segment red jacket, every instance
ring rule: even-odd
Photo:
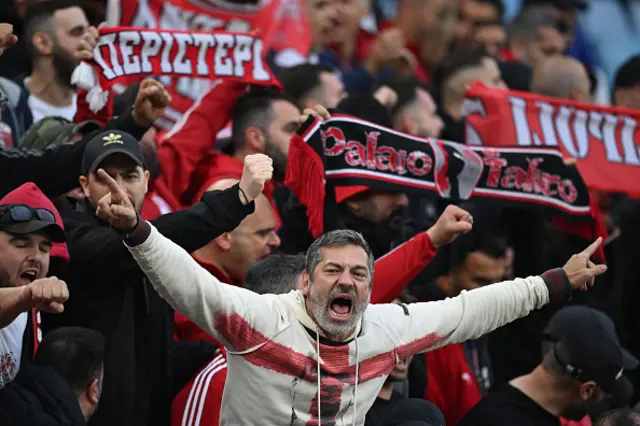
[[[480,401],[482,395],[473,371],[467,361],[462,344],[452,344],[427,353],[425,357],[428,382],[425,397],[439,408],[444,415],[448,426],[455,426],[467,413],[474,406]]]
[[[181,390],[174,399],[171,408],[171,426],[215,426],[219,425],[223,393],[227,375],[226,351],[222,348],[221,353],[199,371]]]

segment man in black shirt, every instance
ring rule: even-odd
[[[562,309],[553,316],[546,329],[542,363],[529,374],[512,380],[508,385],[491,393],[468,413],[458,426],[500,426],[504,425],[533,426],[561,426],[561,418],[578,421],[594,410],[601,409],[614,402],[623,403],[631,396],[632,386],[623,374],[624,370],[631,370],[637,367],[639,361],[622,348],[618,340],[613,322],[604,314],[591,308],[574,306]]]

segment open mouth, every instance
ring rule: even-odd
[[[349,316],[352,310],[353,306],[353,298],[349,295],[335,295],[331,301],[329,306],[332,313],[338,318],[345,318]]]
[[[38,271],[35,269],[29,269],[24,271],[20,274],[20,278],[30,283],[37,279]]]

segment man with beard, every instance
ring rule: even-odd
[[[223,397],[221,424],[363,424],[367,412],[388,375],[399,360],[444,345],[478,337],[553,301],[566,300],[573,289],[584,288],[607,269],[604,265],[595,265],[589,259],[603,241],[599,239],[560,268],[535,276],[476,289],[444,301],[401,306],[394,304],[370,305],[374,257],[362,235],[350,230],[331,231],[318,238],[307,251],[305,271],[302,276],[302,289],[283,295],[258,295],[248,290],[224,284],[198,265],[188,253],[161,235],[155,227],[140,219],[132,203],[116,181],[102,173],[110,191],[98,203],[97,214],[122,233],[126,246],[160,295],[224,345],[227,350],[229,374]],[[428,233],[435,247],[449,243],[472,227],[472,217],[464,210],[450,205]],[[271,168],[263,167],[243,193],[249,209],[273,174]],[[210,206],[205,214],[216,216],[223,214],[219,206]]]
[[[76,93],[71,84],[71,76],[79,62],[74,55],[83,39],[83,35],[89,26],[87,19],[82,9],[71,2],[64,0],[52,0],[33,4],[29,9],[25,18],[25,41],[32,63],[32,73],[22,81],[18,81],[30,94],[28,102],[34,123],[47,116],[59,116],[73,121],[76,111]]]
[[[634,370],[639,362],[620,346],[613,322],[604,314],[591,308],[574,306],[561,309],[553,316],[545,331],[547,341],[543,343],[543,362],[530,373],[514,379],[502,388],[491,393],[472,409],[458,425],[463,426],[500,426],[504,425],[537,426],[557,426],[561,424],[561,417],[573,421],[579,421],[592,412],[605,410],[613,404],[626,404],[634,389],[624,375],[624,370]]]
[[[0,204],[0,389],[13,380],[20,368],[23,346],[23,337],[29,318],[28,312],[35,308],[43,311],[57,313],[62,312],[64,303],[69,296],[66,284],[55,277],[46,278],[50,263],[50,254],[53,242],[64,242],[66,238],[63,229],[57,225],[51,202],[47,200],[50,209],[40,208],[24,204]],[[43,194],[39,192],[42,199],[46,200]]]
[[[300,111],[293,100],[287,96],[269,88],[260,88],[248,93],[237,100],[232,112],[232,145],[229,152],[214,153],[201,161],[205,167],[199,166],[192,178],[192,186],[197,186],[195,201],[199,200],[205,192],[227,186],[229,182],[239,179],[242,173],[244,160],[247,155],[262,153],[268,156],[273,160],[275,182],[284,182],[289,144],[290,139],[297,130],[299,126]],[[274,186],[270,184],[264,194],[272,201]]]

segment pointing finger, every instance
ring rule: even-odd
[[[596,251],[600,246],[602,243],[602,239],[600,236],[596,241],[589,245],[581,254],[585,254],[587,258],[590,258]]]
[[[99,169],[98,172],[99,177],[105,182],[109,189],[112,194],[120,194],[121,190],[121,189],[117,182],[107,173],[102,169]]]

